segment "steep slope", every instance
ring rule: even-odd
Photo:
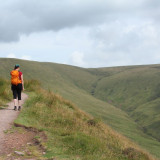
[[[112,102],[112,104],[125,111],[141,126],[145,133],[151,135],[159,140],[160,140],[160,135],[159,131],[160,127],[160,65],[153,65],[151,66],[146,66],[132,67],[129,69],[127,68],[123,71],[108,77],[103,77],[98,83],[95,90],[95,97],[96,97],[105,101]],[[106,71],[107,73],[107,68]]]
[[[0,67],[0,74],[2,77],[9,78],[9,74],[8,71],[10,71],[14,65],[14,64],[19,63],[21,66],[25,79],[37,79],[41,82],[43,87],[53,91],[72,101],[82,109],[87,112],[98,118],[102,118],[104,122],[111,126],[119,132],[123,133],[126,136],[130,138],[158,157],[160,157],[159,149],[160,147],[160,143],[152,137],[144,133],[140,125],[136,125],[138,124],[130,118],[127,113],[118,108],[116,108],[113,104],[109,104],[111,99],[109,99],[108,104],[104,97],[108,94],[102,90],[106,88],[106,84],[104,80],[104,86],[100,85],[106,77],[113,77],[119,74],[121,74],[127,70],[132,70],[132,67],[109,68],[95,69],[87,69],[65,65],[50,63],[44,63],[28,61],[24,61],[15,59],[6,59],[2,58],[0,61],[1,66]],[[114,82],[114,78],[111,82]]]

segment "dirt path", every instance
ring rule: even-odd
[[[10,129],[11,125],[12,127],[13,122],[17,117],[19,113],[19,111],[15,111],[13,110],[14,106],[13,101],[7,104],[9,106],[6,109],[0,110],[0,152],[4,151],[3,150],[4,140],[5,135],[4,131]],[[22,104],[23,106],[24,102],[28,97],[26,94],[22,93]]]

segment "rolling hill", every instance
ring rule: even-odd
[[[39,80],[44,88],[55,92],[72,101],[83,110],[94,116],[102,119],[105,123],[109,125],[117,131],[128,137],[147,150],[154,155],[160,158],[160,154],[159,150],[160,146],[158,128],[160,126],[159,121],[160,114],[159,99],[160,94],[158,89],[159,85],[159,69],[160,65],[140,66],[117,67],[109,68],[87,69],[66,65],[51,63],[43,63],[32,61],[25,61],[23,60],[0,58],[0,76],[3,78],[10,78],[9,71],[13,68],[14,64],[19,63],[24,74],[24,79],[35,79]]]
[[[143,66],[127,68],[124,70],[114,75],[106,77],[104,77],[99,81],[98,82],[94,92],[95,97],[96,97],[102,100],[110,102],[122,110],[129,114],[130,117],[137,123],[141,126],[144,132],[160,141],[160,132],[159,134],[160,126],[160,71],[160,65],[153,65],[149,66]]]
[[[28,91],[29,98],[23,106],[23,108],[18,117],[15,121],[15,126],[5,132],[7,137],[14,136],[18,134],[23,136],[27,133],[34,134],[33,139],[30,139],[30,145],[28,145],[27,141],[23,141],[23,145],[19,149],[19,147],[15,145],[14,148],[10,146],[6,146],[5,151],[7,150],[7,152],[0,152],[0,159],[4,160],[8,159],[38,159],[49,160],[53,159],[60,160],[117,160],[155,160],[152,156],[140,148],[128,139],[116,132],[106,125],[101,121],[85,113],[72,103],[58,95],[53,93],[53,92],[42,89],[39,82],[34,80],[25,81],[26,85],[25,86]],[[10,101],[11,96],[9,84],[10,80],[0,79],[0,103],[3,102],[4,103]],[[16,155],[14,151],[18,149],[24,155]],[[22,141],[22,136],[21,138],[17,137],[15,141]],[[5,107],[3,104],[3,109]]]

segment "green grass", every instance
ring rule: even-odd
[[[18,118],[15,122],[19,124],[24,125],[28,127],[33,127],[45,132],[47,136],[47,141],[45,145],[47,149],[45,157],[50,158],[55,158],[59,160],[63,159],[68,160],[91,160],[89,159],[96,160],[127,160],[131,159],[142,160],[153,160],[150,156],[140,149],[134,144],[127,139],[115,132],[109,127],[103,124],[101,121],[90,116],[80,110],[73,104],[69,101],[64,99],[60,96],[51,92],[52,91],[46,91],[41,89],[37,89],[35,84],[29,86],[28,90],[32,89],[33,91],[36,87],[36,92],[30,92],[30,97],[27,101],[21,113]],[[130,151],[129,148],[133,148]],[[124,152],[127,150],[130,152]],[[28,84],[31,82],[27,82]]]
[[[160,146],[160,142],[158,142],[158,135],[159,137],[158,129],[160,113],[157,106],[152,107],[154,102],[159,95],[158,87],[159,85],[159,65],[147,66],[139,66],[119,67],[107,68],[91,69],[87,69],[71,66],[59,64],[51,63],[42,63],[38,62],[26,61],[14,59],[8,59],[2,58],[0,61],[1,65],[0,70],[0,74],[5,78],[9,78],[9,71],[13,68],[14,64],[19,63],[24,74],[24,79],[35,79],[39,80],[43,88],[52,91],[61,95],[65,98],[71,101],[76,104],[79,108],[96,117],[102,119],[105,123],[113,128],[117,131],[128,137],[133,140],[145,149],[154,155],[160,158],[160,154],[159,150]],[[146,107],[151,108],[146,110]],[[146,114],[147,110],[150,111]],[[148,121],[150,118],[151,122]],[[157,105],[158,107],[158,100]]]
[[[10,101],[11,101],[11,97],[12,99],[11,94],[11,89],[10,82],[6,80],[0,79],[0,109],[3,108],[4,108],[8,105],[5,104]]]
[[[160,134],[157,132],[158,128],[157,128],[160,123],[160,111],[159,107],[160,89],[160,84],[159,82],[160,78],[160,74],[159,69],[155,66],[142,66],[138,68],[133,68],[129,70],[127,68],[125,71],[121,72],[109,77],[103,78],[98,84],[95,91],[95,96],[100,99],[107,101],[111,101],[113,105],[114,105],[128,113],[133,120],[143,129],[145,133],[151,135],[158,140],[160,140]]]

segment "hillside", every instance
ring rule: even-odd
[[[83,110],[91,114],[96,117],[101,118],[104,122],[112,127],[119,132],[130,138],[147,150],[158,157],[160,157],[159,149],[160,147],[160,142],[154,138],[158,139],[156,131],[156,127],[152,126],[152,122],[155,123],[158,119],[159,112],[150,107],[150,112],[148,112],[148,118],[141,119],[144,113],[145,103],[149,106],[150,104],[148,100],[148,94],[154,95],[151,91],[157,86],[153,84],[156,81],[149,81],[155,78],[146,79],[156,75],[156,70],[155,72],[151,69],[149,73],[148,69],[155,66],[117,67],[113,68],[87,69],[65,65],[52,63],[44,63],[28,61],[24,61],[15,59],[6,59],[2,58],[0,61],[0,75],[5,78],[9,78],[9,71],[13,68],[14,64],[19,63],[21,66],[25,79],[38,79],[42,83],[42,87],[46,89],[51,90],[59,94],[75,103],[79,107]],[[151,134],[145,127],[148,122],[151,124],[150,129]],[[150,92],[144,92],[147,90],[144,90],[146,86],[150,89]],[[140,75],[137,79],[136,75]],[[147,121],[151,118],[151,122]],[[148,87],[148,82],[150,84]],[[157,105],[158,107],[158,100]]]
[[[69,101],[64,99],[60,96],[48,91],[42,90],[38,82],[32,80],[30,81],[26,81],[26,88],[29,92],[29,98],[26,103],[20,114],[15,122],[17,126],[24,126],[29,128],[33,128],[46,135],[45,142],[41,136],[37,135],[33,138],[38,140],[41,144],[45,150],[45,154],[40,154],[40,150],[32,145],[28,146],[24,145],[21,149],[26,151],[25,147],[31,151],[29,155],[24,153],[23,159],[33,158],[47,160],[51,159],[64,160],[68,160],[72,159],[77,160],[107,160],[134,160],[132,159],[141,160],[155,160],[151,156],[142,150],[133,143],[121,135],[117,133],[103,123],[99,120],[92,117],[80,110],[73,104]],[[1,80],[1,87],[5,88],[5,91],[8,91],[6,96],[10,94],[7,85],[10,81]],[[12,133],[16,130],[23,134],[23,127],[20,131],[20,128],[12,128],[10,132]],[[18,159],[12,150],[9,155],[12,159]],[[8,159],[4,154],[0,155],[0,159]],[[4,100],[1,96],[0,100]]]
[[[127,112],[132,119],[142,127],[143,131],[149,135],[153,136],[155,138],[159,141],[160,139],[160,135],[159,131],[160,127],[160,65],[153,65],[149,66],[143,66],[127,68],[127,67],[122,71],[115,74],[107,77],[103,77],[100,81],[98,81],[97,85],[94,91],[94,96],[102,100],[110,102],[119,108]],[[107,73],[107,67],[105,70],[106,70]]]

